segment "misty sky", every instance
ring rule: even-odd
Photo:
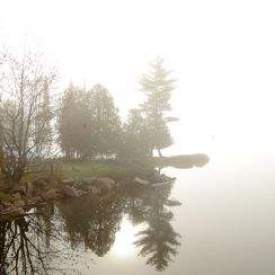
[[[174,71],[173,76],[178,79],[177,87],[172,100],[175,115],[179,116],[181,120],[173,129],[175,139],[179,146],[180,153],[199,151],[210,153],[213,148],[222,148],[229,151],[245,151],[275,152],[275,133],[274,128],[275,110],[274,106],[275,80],[275,1],[241,1],[212,1],[180,0],[176,1],[134,0],[117,1],[95,0],[66,0],[45,1],[37,0],[0,0],[0,44],[21,49],[23,44],[30,43],[44,52],[59,69],[61,89],[70,81],[88,88],[98,82],[104,84],[112,93],[124,117],[129,108],[137,105],[141,98],[138,83],[139,77],[147,68],[147,64],[158,55],[164,58],[168,68]]]

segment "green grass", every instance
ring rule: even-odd
[[[135,176],[139,174],[143,174],[150,170],[150,165],[145,165],[141,166],[141,165],[138,166],[128,165],[124,163],[120,163],[115,161],[103,161],[97,160],[93,161],[71,160],[69,161],[62,161],[62,176],[68,178],[66,177],[71,177],[77,179],[83,177],[93,177],[91,176],[102,177],[106,176],[116,179],[122,179],[122,178]]]

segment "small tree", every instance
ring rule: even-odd
[[[167,123],[166,114],[171,109],[169,101],[171,97],[171,93],[174,89],[175,80],[170,78],[170,71],[166,70],[163,64],[163,59],[157,58],[154,63],[151,64],[152,71],[148,74],[144,74],[141,80],[141,89],[145,95],[146,99],[142,107],[147,122],[147,126],[149,130],[150,136],[149,140],[152,154],[154,149],[158,150],[160,157],[161,155],[161,149],[165,148],[171,145],[172,141]]]
[[[4,160],[2,164],[2,172],[14,183],[18,182],[22,177],[27,163],[36,156],[36,152],[37,148],[42,148],[44,144],[49,143],[49,134],[44,134],[49,124],[50,116],[39,116],[39,123],[37,123],[39,106],[42,100],[46,84],[48,92],[55,78],[55,72],[46,69],[43,65],[40,57],[32,53],[27,53],[21,58],[9,54],[5,54],[2,60],[0,83],[0,91],[2,96],[2,100],[0,104],[0,130],[2,149]]]
[[[41,157],[40,158],[49,154],[52,143],[52,136],[51,121],[54,116],[53,115],[50,104],[49,88],[49,84],[47,80],[45,80],[43,89],[41,97],[37,100],[39,100],[36,105],[36,111],[35,122],[34,127],[35,127],[34,131],[36,148],[36,153],[37,157]]]

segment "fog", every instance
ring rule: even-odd
[[[91,270],[96,274],[157,274],[215,275],[274,274],[274,224],[273,220],[275,132],[273,125],[275,116],[274,100],[275,84],[275,1],[261,0],[204,1],[200,0],[92,0],[47,0],[0,0],[0,53],[11,52],[17,56],[26,53],[26,67],[14,58],[0,58],[0,65],[7,63],[0,75],[0,92],[6,89],[7,93],[0,94],[0,235],[0,273],[12,270],[17,274],[36,274],[43,271],[53,274],[90,274]],[[40,53],[43,58],[37,63],[30,53]]]
[[[2,44],[15,47],[27,44],[42,50],[58,68],[60,77],[59,87],[65,87],[69,81],[88,87],[99,82],[103,82],[114,96],[123,116],[126,116],[127,110],[140,102],[142,96],[139,91],[138,80],[149,62],[157,56],[163,57],[167,66],[178,80],[177,87],[172,99],[173,112],[180,118],[180,123],[174,128],[176,143],[181,145],[182,151],[210,151],[217,147],[224,150],[247,153],[252,151],[265,152],[274,151],[273,141],[275,133],[272,128],[274,113],[273,102],[274,84],[273,77],[275,70],[274,5],[272,1],[120,1],[19,1],[2,1],[1,2],[0,19],[0,37]]]

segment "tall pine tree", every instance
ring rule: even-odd
[[[142,109],[145,115],[148,129],[149,129],[151,153],[153,154],[153,150],[156,149],[161,157],[161,150],[171,145],[172,143],[172,139],[167,125],[167,121],[166,117],[167,113],[171,109],[169,101],[171,97],[171,93],[174,89],[175,80],[170,77],[170,72],[164,68],[163,60],[161,58],[157,58],[151,65],[151,70],[148,74],[144,74],[140,82],[142,91],[145,95],[146,99],[143,105],[142,104]]]

